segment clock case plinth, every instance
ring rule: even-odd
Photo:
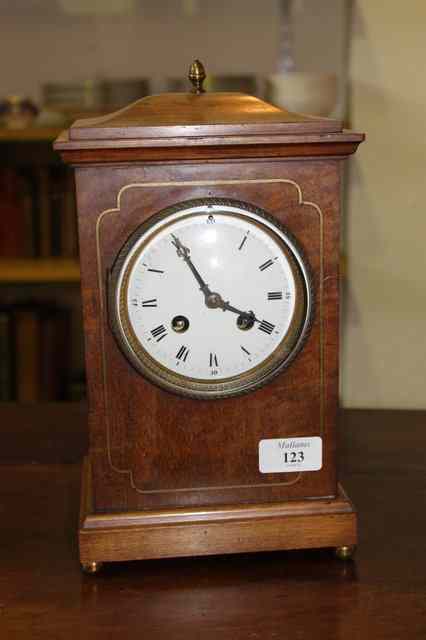
[[[101,118],[78,121],[54,143],[65,161],[75,166],[89,407],[90,452],[84,467],[80,531],[80,557],[85,566],[107,561],[280,549],[353,546],[356,542],[356,517],[354,508],[336,482],[336,424],[338,389],[339,229],[340,178],[344,159],[356,150],[364,135],[342,130],[338,121],[292,114],[245,94],[166,94],[145,98],[116,113]],[[316,294],[314,323],[305,346],[290,367],[267,386],[243,397],[203,401],[175,396],[146,381],[123,356],[110,329],[107,312],[108,276],[118,253],[131,233],[153,214],[177,202],[206,197],[229,198],[249,202],[267,211],[290,230],[303,248],[313,273]],[[318,472],[259,474],[257,448],[260,438],[318,436],[323,438],[323,468]]]
[[[357,540],[356,511],[340,484],[334,499],[303,500],[254,505],[236,505],[207,508],[193,508],[129,513],[95,514],[93,509],[89,458],[85,458],[83,467],[79,538],[80,558],[82,565],[107,562],[164,558],[296,549],[355,547]]]

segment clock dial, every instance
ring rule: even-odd
[[[113,270],[110,291],[110,298],[114,331],[122,349],[139,371],[158,384],[172,391],[199,397],[222,397],[248,391],[268,381],[290,361],[300,347],[308,328],[312,310],[311,289],[308,269],[293,239],[265,213],[247,204],[229,200],[207,199],[182,203],[158,214],[133,234],[120,253]]]

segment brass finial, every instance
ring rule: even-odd
[[[205,69],[202,63],[197,59],[190,65],[188,78],[193,85],[193,92],[200,94],[205,92],[205,91],[202,85],[206,77]]]

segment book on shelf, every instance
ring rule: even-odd
[[[76,258],[79,252],[78,245],[78,233],[76,209],[74,173],[71,171],[66,171],[64,178],[63,197],[62,204],[60,232],[61,236],[60,241],[61,251],[61,255],[66,258]]]
[[[27,203],[22,196],[23,186],[21,177],[12,169],[4,169],[0,171],[0,252],[2,256],[9,257],[13,257],[21,255],[26,251],[26,243],[27,231],[26,227],[27,209]]]
[[[76,259],[78,255],[78,237],[75,202],[73,174],[66,166],[47,166],[11,168],[7,167],[0,168],[0,258],[47,258],[56,257]]]
[[[12,318],[9,310],[0,308],[0,402],[5,402],[9,401],[13,398],[15,393],[14,386],[14,353],[13,346],[14,342]]]
[[[38,255],[43,258],[53,256],[53,226],[52,209],[51,205],[52,201],[51,183],[50,182],[49,167],[43,166],[36,169],[37,199],[35,203],[35,213],[38,214],[38,243],[39,251]]]
[[[0,401],[14,401],[27,404],[42,402],[66,400],[69,390],[71,344],[70,331],[70,310],[50,303],[29,302],[0,307]]]
[[[16,399],[22,403],[33,403],[37,402],[41,384],[39,372],[39,366],[43,357],[40,346],[39,333],[39,321],[37,309],[35,308],[16,307],[13,311],[12,316],[14,324],[15,344],[15,387]]]
[[[44,312],[41,319],[41,330],[40,343],[42,354],[40,361],[40,373],[41,385],[39,397],[42,401],[48,401],[52,399],[56,399],[61,400],[66,399],[70,366],[70,314],[68,310],[64,308],[53,307]]]

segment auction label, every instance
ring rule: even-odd
[[[259,469],[261,473],[270,473],[310,471],[316,471],[322,469],[322,438],[317,436],[315,437],[307,437],[264,439],[259,442]]]

